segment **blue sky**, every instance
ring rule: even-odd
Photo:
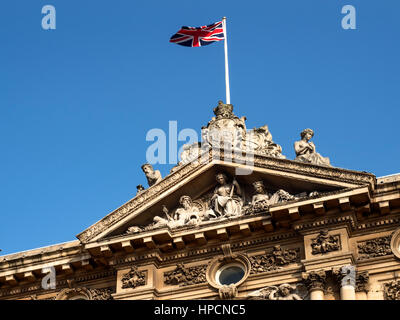
[[[191,128],[198,130],[209,121],[218,100],[225,99],[223,42],[200,48],[188,48],[170,44],[168,39],[183,25],[196,26],[210,24],[227,15],[231,85],[231,101],[238,116],[246,116],[248,129],[268,124],[275,142],[282,146],[284,154],[290,159],[294,158],[293,142],[299,139],[299,132],[307,127],[314,128],[317,151],[330,158],[334,166],[373,173],[379,177],[399,172],[400,143],[398,126],[400,113],[399,108],[400,62],[399,21],[400,2],[396,0],[374,1],[370,0],[328,1],[315,0],[247,1],[219,1],[208,3],[193,1],[154,1],[2,0],[0,6],[0,180],[1,217],[0,242],[1,255],[75,239],[77,234],[134,196],[137,184],[148,185],[140,168],[145,161],[146,148],[152,143],[144,139],[151,128],[168,129],[168,120],[178,120],[178,129]],[[352,4],[357,11],[357,30],[344,30],[341,26],[341,7]],[[56,30],[41,29],[41,9],[46,3],[56,7]],[[165,176],[173,165],[155,165]]]

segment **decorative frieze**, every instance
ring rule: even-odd
[[[250,274],[255,274],[257,273],[271,271],[282,268],[283,266],[300,261],[300,253],[299,255],[300,250],[299,248],[293,249],[287,249],[283,250],[279,245],[274,246],[272,251],[264,255],[260,255],[249,257],[251,265],[251,270]]]
[[[93,289],[84,287],[78,287],[76,288],[67,288],[60,291],[56,296],[51,298],[51,300],[112,300],[112,295],[111,297],[112,292],[110,288]],[[36,301],[37,297],[36,295],[35,299]]]
[[[312,239],[311,247],[312,249],[312,255],[328,253],[333,251],[337,251],[340,249],[339,236],[335,236],[329,235],[328,231],[326,230],[321,230],[317,238]]]
[[[136,266],[132,266],[130,271],[124,274],[123,275],[121,279],[122,285],[122,289],[132,288],[136,288],[136,287],[145,285],[146,283],[146,273],[143,271],[138,271],[138,269]]]
[[[384,286],[385,299],[388,300],[400,300],[400,280],[395,280],[397,281],[392,281],[388,283],[385,283]]]
[[[175,270],[168,272],[164,273],[164,284],[174,285],[185,286],[202,283],[206,282],[206,273],[207,265],[203,265],[191,267],[186,267],[182,264],[178,264]]]
[[[111,291],[110,289],[89,289],[91,293],[92,297],[92,300],[112,300]]]
[[[391,236],[385,236],[387,237],[374,238],[376,239],[368,240],[363,242],[359,242],[357,245],[358,249],[358,259],[361,260],[367,259],[375,257],[383,256],[392,254],[392,252],[390,244],[391,240]]]

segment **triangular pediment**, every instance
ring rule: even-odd
[[[256,155],[250,164],[243,163],[243,158],[224,160],[223,154],[216,159],[214,154],[210,154],[209,161],[201,162],[193,162],[185,165],[181,165],[175,170],[156,184],[145,190],[129,201],[78,235],[81,242],[85,243],[126,234],[128,228],[135,226],[145,231],[147,225],[151,225],[155,216],[166,218],[163,207],[167,207],[171,216],[180,206],[179,201],[182,196],[187,195],[192,199],[195,205],[204,210],[209,209],[210,199],[217,185],[216,174],[222,172],[226,174],[230,183],[234,177],[242,189],[241,199],[244,211],[251,203],[252,198],[255,193],[253,186],[254,181],[263,181],[267,193],[271,196],[279,190],[283,190],[294,197],[277,203],[273,203],[269,206],[271,211],[277,211],[284,207],[297,202],[315,202],[320,198],[332,199],[345,196],[347,191],[359,188],[364,188],[363,194],[352,199],[356,205],[363,205],[368,200],[364,190],[373,190],[375,183],[375,178],[372,174],[331,167],[315,165],[289,160]],[[237,168],[248,169],[251,174],[237,175]],[[214,219],[212,223],[217,223],[219,219]]]

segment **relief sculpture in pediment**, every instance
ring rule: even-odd
[[[233,179],[232,183],[228,183],[227,175],[223,173],[217,173],[216,178],[218,184],[211,199],[211,207],[217,217],[225,216],[228,217],[233,216],[237,216],[241,215],[242,211],[243,202],[242,198],[242,193],[241,188],[236,179]]]
[[[163,205],[161,214],[154,217],[152,223],[146,226],[133,226],[128,228],[127,233],[135,233],[165,227],[172,229],[183,227],[197,226],[203,222],[221,219],[230,219],[244,215],[255,214],[267,214],[270,206],[304,197],[317,196],[318,192],[312,192],[308,195],[304,192],[294,195],[282,189],[277,190],[269,193],[262,180],[257,181],[252,184],[254,190],[252,196],[246,198],[245,193],[246,186],[240,184],[234,177],[229,179],[227,174],[223,172],[218,172],[215,177],[218,185],[212,191],[207,193],[195,200],[186,195],[180,197],[179,204],[176,209],[170,210]]]

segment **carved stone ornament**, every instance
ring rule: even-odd
[[[322,270],[320,271],[312,271],[308,273],[303,273],[302,276],[303,280],[309,291],[316,290],[322,290],[324,291],[326,287],[326,272]]]
[[[223,162],[225,158],[224,152],[220,150],[216,155],[210,151],[206,157],[210,161],[206,162],[192,162],[180,168],[166,177],[153,188],[148,188],[119,208],[113,211],[103,218],[76,236],[82,243],[86,243],[98,237],[120,221],[136,211],[141,209],[148,203],[166,192],[205,166],[217,156]],[[306,166],[299,162],[279,159],[258,155],[254,155],[254,166],[260,168],[264,168],[284,171],[289,170],[298,174],[312,175],[317,178],[325,179],[326,178],[338,181],[345,181],[359,185],[368,184],[374,184],[375,178],[372,174],[336,168],[320,166]],[[241,163],[245,163],[247,156],[233,153],[231,161]]]
[[[144,191],[146,189],[140,184],[135,188],[137,188],[137,192],[136,195],[137,195]]]
[[[233,113],[233,105],[229,104],[225,104],[220,100],[217,107],[213,109],[215,116],[209,122],[207,126],[202,128],[202,138],[204,143],[209,145],[214,148],[223,148],[227,149],[236,148],[241,149],[243,146],[243,140],[246,134],[245,117],[239,118]]]
[[[218,275],[221,271],[228,267],[234,266],[238,267],[244,271],[242,278],[234,284],[238,289],[242,283],[246,281],[246,280],[250,274],[251,268],[251,264],[249,259],[246,254],[238,253],[232,253],[230,246],[223,245],[223,256],[218,256],[211,260],[207,267],[206,272],[206,278],[208,283],[214,288],[220,292],[219,290],[226,285],[224,285],[219,282]]]
[[[251,264],[251,274],[254,274],[262,272],[266,272],[275,270],[280,269],[285,266],[291,264],[289,263],[294,263],[300,261],[299,248],[293,249],[288,249],[282,250],[280,246],[276,245],[271,252],[264,255],[260,255],[249,257]]]
[[[352,285],[350,286],[356,287],[356,270],[355,266],[350,265],[346,265],[339,268],[333,268],[332,271],[332,275],[336,277],[341,286]]]
[[[186,144],[182,147],[183,150],[180,156],[181,160],[180,164],[183,165],[191,162],[196,160],[201,154],[203,150],[201,148],[201,143],[197,142],[190,145]]]
[[[310,129],[306,129],[301,132],[301,140],[295,142],[294,146],[296,154],[296,161],[298,161],[320,165],[327,166],[331,166],[329,158],[321,156],[316,150],[314,143],[309,141],[314,135],[314,131]]]
[[[272,194],[267,193],[264,184],[264,182],[260,180],[253,183],[253,186],[255,193],[252,198],[251,202],[245,209],[245,214],[254,214],[267,211],[271,205],[296,199],[298,198],[281,189]]]
[[[129,272],[123,274],[121,279],[122,285],[122,289],[126,289],[131,288],[133,289],[140,286],[144,286],[146,283],[146,272],[144,271],[138,271],[138,270],[137,266],[132,266]]]
[[[385,283],[384,286],[385,299],[388,300],[400,300],[400,280],[395,280],[397,281],[392,281],[388,283]]]
[[[205,212],[200,212],[199,207],[194,204],[190,196],[185,195],[180,197],[179,204],[180,202],[181,207],[177,208],[172,215],[164,205],[163,208],[165,218],[159,216],[155,216],[152,224],[144,227],[134,226],[128,228],[126,233],[130,234],[159,228],[167,226],[171,229],[186,226],[196,226],[203,220],[208,219],[215,216],[213,212],[209,210],[203,211]]]
[[[215,117],[210,120],[207,126],[202,128],[202,138],[204,146],[209,146],[213,148],[236,149],[244,150],[248,152],[283,159],[287,158],[282,155],[282,149],[280,145],[276,144],[272,141],[272,137],[267,125],[247,131],[245,123],[246,118],[244,117],[238,118],[233,112],[233,105],[229,104],[225,104],[220,100],[217,107],[214,110]]]
[[[392,252],[395,256],[396,258],[400,259],[400,228],[398,228],[392,235],[390,244]]]
[[[227,175],[224,173],[217,173],[216,178],[218,184],[214,191],[210,204],[213,211],[216,217],[220,217],[224,216],[229,217],[239,216],[242,215],[242,207],[243,205],[242,192],[241,188],[235,178],[230,184],[228,181]]]
[[[375,239],[364,241],[357,244],[358,250],[358,259],[361,260],[388,255],[392,254],[391,243],[391,239],[390,235],[385,237],[375,238]]]
[[[252,292],[248,294],[247,299],[252,300],[306,300],[308,296],[308,292],[304,284],[293,284],[295,285],[287,284],[282,284],[278,286],[269,286]]]
[[[54,300],[112,300],[111,291],[109,288],[101,289],[90,289],[83,287],[79,288],[69,288],[61,290],[56,296]]]
[[[227,300],[233,299],[237,296],[238,292],[238,290],[235,284],[231,284],[229,285],[224,285],[219,288],[219,295],[220,299]]]
[[[362,272],[357,272],[356,279],[356,292],[368,292],[369,290],[369,273],[366,271]]]
[[[168,272],[164,273],[164,283],[171,285],[178,285],[181,287],[196,284],[202,283],[206,282],[206,271],[207,265],[203,265],[191,267],[186,267],[182,264],[178,264],[175,270]]]
[[[154,170],[151,164],[146,163],[141,167],[147,179],[149,186],[150,187],[159,182],[163,179],[159,170]]]
[[[321,230],[317,238],[313,239],[311,244],[312,252],[313,255],[320,254],[328,253],[334,251],[336,251],[340,249],[339,240],[339,236],[335,236],[329,235],[327,230]]]
[[[282,154],[282,149],[280,145],[277,144],[272,141],[272,136],[267,125],[265,125],[259,128],[255,128],[247,132],[244,143],[247,150],[251,150],[252,152],[268,156],[283,159],[287,158]]]
[[[217,185],[212,192],[210,192],[198,199],[194,200],[189,196],[185,195],[180,198],[179,203],[179,207],[170,211],[163,205],[163,214],[155,216],[152,223],[146,226],[132,226],[127,229],[126,233],[131,234],[166,227],[173,229],[184,227],[197,226],[204,221],[214,220],[224,218],[233,218],[245,215],[254,214],[265,214],[269,215],[268,211],[270,206],[307,196],[306,192],[294,196],[282,189],[270,194],[267,193],[263,181],[257,181],[253,183],[255,193],[250,202],[246,202],[244,197],[243,186],[240,185],[235,178],[231,179],[223,172],[218,172],[216,176]],[[311,192],[308,197],[316,196],[318,192]]]

